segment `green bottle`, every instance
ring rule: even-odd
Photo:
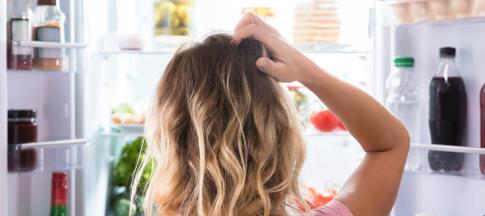
[[[51,205],[50,216],[68,216],[67,201],[67,174],[62,172],[54,172],[52,176],[52,184]]]

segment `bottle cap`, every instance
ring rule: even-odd
[[[38,0],[37,5],[47,5],[56,6],[56,0]]]
[[[55,182],[66,182],[67,180],[67,174],[62,172],[54,172],[52,176],[52,181]]]
[[[405,67],[414,67],[414,58],[410,57],[397,57],[394,59],[394,63],[395,67],[400,67],[398,68]]]
[[[440,49],[440,57],[455,57],[456,55],[456,48],[452,47],[443,47],[441,48]]]
[[[34,110],[8,110],[8,117],[9,119],[22,118],[36,118],[36,111]]]

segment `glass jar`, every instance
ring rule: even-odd
[[[31,143],[37,141],[37,135],[36,110],[8,110],[8,165],[9,171],[33,171],[36,167],[36,163],[37,155],[35,149],[20,149],[17,144]]]
[[[34,13],[34,24],[35,30],[34,32],[36,41],[47,42],[61,43],[65,42],[64,30],[65,14],[60,9],[57,3],[57,0],[38,0]],[[65,56],[65,52],[63,49],[55,48],[36,48],[34,62],[34,66],[36,69],[43,70],[62,71],[64,70]]]
[[[154,5],[154,32],[155,36],[164,35],[189,35],[191,32],[191,28],[193,25],[192,15],[193,13],[193,0],[157,0]]]

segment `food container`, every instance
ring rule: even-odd
[[[476,6],[474,13],[474,15],[479,16],[485,16],[485,0],[477,0],[475,7]]]
[[[430,0],[429,3],[429,7],[430,11],[433,16],[435,20],[441,20],[448,19],[450,16],[449,12],[450,0]]]
[[[428,0],[416,0],[409,2],[409,6],[410,12],[414,22],[418,22],[427,21],[431,20],[433,17],[431,13],[430,7],[429,5],[430,1]]]
[[[450,11],[454,18],[463,18],[470,17],[471,15],[472,4],[472,0],[451,0],[450,5]]]
[[[33,149],[19,149],[17,145],[18,144],[37,142],[37,135],[36,110],[9,110],[8,113],[8,170],[12,172],[19,171],[31,171],[35,169],[37,165],[36,163],[37,159],[37,152]]]
[[[193,27],[193,0],[157,0],[154,4],[154,32],[155,36],[164,35],[189,35]]]
[[[408,24],[413,22],[412,14],[411,13],[410,6],[411,2],[409,1],[401,0],[391,5],[393,9],[395,15],[398,20],[399,24]]]

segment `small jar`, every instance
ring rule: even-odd
[[[35,149],[20,149],[17,144],[31,143],[37,141],[37,135],[36,110],[8,110],[8,152],[9,150],[8,159],[8,165],[9,171],[31,171],[35,169],[36,165],[37,155]]]

